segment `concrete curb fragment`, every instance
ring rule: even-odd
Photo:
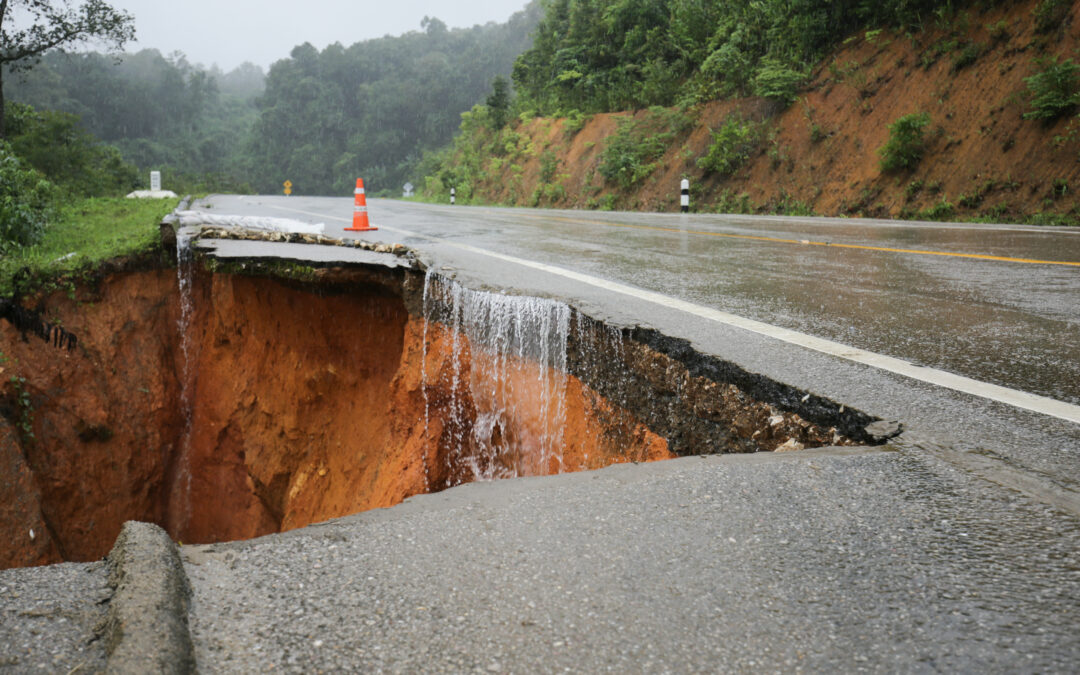
[[[191,589],[176,545],[159,526],[148,523],[127,521],[107,558],[110,585],[114,591],[102,630],[107,656],[107,673],[195,673],[194,649],[188,625],[188,614]]]

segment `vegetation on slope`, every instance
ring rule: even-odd
[[[811,66],[843,36],[867,26],[890,26],[916,29],[933,18],[950,12],[954,3],[925,0],[734,0],[722,3],[707,0],[550,0],[531,49],[522,54],[514,64],[513,79],[524,108],[556,116],[569,111],[602,112],[704,102],[719,97],[754,94],[790,103]]]
[[[297,194],[350,194],[356,177],[363,177],[372,191],[397,190],[406,180],[418,178],[413,170],[424,152],[448,144],[460,122],[459,115],[485,96],[496,76],[509,74],[514,59],[529,43],[529,36],[540,16],[535,2],[505,23],[451,30],[439,19],[425,17],[420,31],[343,46],[335,43],[320,51],[309,44],[298,45],[264,75],[261,69],[248,63],[228,73],[193,65],[179,52],[164,57],[154,49],[116,57],[93,53],[49,52],[38,66],[4,82],[8,99],[78,116],[85,130],[118,148],[125,160],[138,166],[142,175],[150,169],[162,170],[164,186],[177,192],[242,191],[280,192],[284,180],[290,180]]]
[[[975,2],[959,7],[945,5],[884,28],[874,25],[850,34],[813,65],[789,60],[805,75],[793,97],[750,95],[694,103],[700,69],[677,85],[679,107],[639,109],[633,112],[584,114],[576,106],[583,101],[521,87],[513,104],[514,122],[503,129],[493,122],[488,106],[479,105],[466,115],[453,147],[428,159],[424,198],[442,201],[452,186],[462,201],[585,208],[677,210],[680,180],[690,179],[693,210],[1035,222],[1076,223],[1080,217],[1074,189],[1080,181],[1080,120],[1075,116],[1080,96],[1080,67],[1073,58],[1080,46],[1075,4],[1053,0],[1027,0],[1019,3]],[[538,105],[564,111],[561,116],[535,116]],[[576,5],[552,2],[544,24],[551,23],[551,8]],[[625,7],[628,3],[606,0],[606,8]],[[761,68],[750,79],[762,83]],[[760,10],[770,3],[753,3]]]
[[[17,282],[24,291],[36,286],[44,279],[59,279],[64,276],[93,270],[104,261],[119,257],[137,255],[152,250],[159,245],[159,222],[177,206],[178,200],[152,200],[113,198],[88,198],[57,206],[55,217],[44,231],[38,243],[16,249],[0,258],[0,297],[11,296]]]

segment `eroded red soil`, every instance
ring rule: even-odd
[[[199,543],[251,537],[399,502],[409,496],[473,479],[476,467],[486,476],[540,474],[671,457],[666,442],[573,377],[547,371],[528,361],[503,359],[497,389],[464,387],[461,383],[490,370],[492,357],[442,325],[408,315],[401,297],[379,285],[355,284],[348,289],[312,288],[270,279],[199,273],[195,282],[187,370],[177,324],[180,315],[175,270],[115,274],[72,298],[58,292],[44,301],[48,314],[80,337],[77,350],[59,351],[0,322],[0,348],[6,356],[0,425],[0,539],[12,545],[0,548],[0,568],[98,558],[107,552],[125,519],[162,523],[180,542]],[[29,392],[28,435],[20,431],[19,390]],[[551,417],[550,391],[560,391],[559,416]],[[478,411],[496,422],[478,430]],[[17,388],[8,378],[25,378]]]
[[[812,211],[820,215],[899,216],[950,218],[983,216],[1001,222],[1038,213],[1077,215],[1076,187],[1080,184],[1080,122],[1073,113],[1050,122],[1022,118],[1030,109],[1030,95],[1025,79],[1040,71],[1039,59],[1074,59],[1080,40],[1080,5],[1075,3],[1058,28],[1048,33],[1036,32],[1034,10],[1041,0],[1027,0],[984,9],[969,7],[940,27],[929,21],[924,32],[873,31],[856,34],[819,65],[796,103],[775,115],[776,106],[760,99],[716,101],[688,110],[694,127],[671,144],[651,175],[626,191],[607,181],[598,172],[604,143],[617,128],[616,119],[630,114],[643,119],[648,111],[593,115],[577,133],[566,133],[566,120],[538,118],[517,125],[514,130],[525,137],[518,145],[529,149],[501,163],[488,163],[475,192],[484,201],[525,205],[663,211],[678,211],[681,178],[690,178],[695,210]],[[765,125],[750,159],[730,177],[708,175],[696,165],[711,144],[711,133],[733,114]],[[913,170],[882,172],[879,151],[889,137],[888,125],[910,113],[930,114],[924,159]],[[546,190],[542,179],[544,163],[557,166]],[[962,57],[969,48],[976,54],[969,63]]]

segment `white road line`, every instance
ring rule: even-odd
[[[541,271],[612,292],[624,295],[785,342],[903,376],[911,379],[1080,424],[1080,406],[976,380],[944,371],[912,364],[906,361],[764,323],[657,293],[535,261],[519,258],[424,234],[379,224],[381,229],[438,243],[442,245]],[[277,209],[348,222],[348,219],[277,206],[272,206]]]

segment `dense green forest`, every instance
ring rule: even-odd
[[[396,190],[406,181],[419,179],[413,172],[424,151],[447,144],[460,124],[460,115],[488,93],[497,74],[509,74],[514,58],[529,45],[529,37],[540,15],[535,2],[526,11],[515,14],[506,24],[489,24],[466,29],[449,29],[439,19],[425,18],[422,31],[362,42],[347,48],[334,44],[319,52],[308,44],[294,48],[289,59],[277,62],[270,71],[249,147],[253,184],[259,191],[275,191],[286,177],[305,193],[340,194],[349,192],[358,175],[375,191]]]
[[[243,142],[258,113],[254,102],[263,89],[264,73],[257,67],[247,63],[228,74],[191,65],[181,53],[164,56],[154,49],[118,57],[92,53],[73,54],[60,51],[47,53],[41,63],[25,73],[5,77],[6,99],[28,104],[40,111],[64,112],[76,116],[86,132],[117,148],[125,159],[143,169],[162,169],[176,189],[225,189],[244,186]]]
[[[396,191],[406,180],[418,180],[415,169],[424,152],[448,144],[461,122],[460,114],[485,97],[497,76],[509,74],[515,57],[525,49],[542,11],[536,1],[504,23],[450,30],[440,19],[424,17],[420,30],[344,46],[335,43],[320,51],[309,44],[298,45],[265,74],[250,63],[227,73],[190,64],[181,53],[164,56],[154,49],[119,56],[51,51],[32,69],[4,75],[6,100],[76,116],[82,129],[118,149],[123,159],[144,171],[163,169],[166,187],[187,191],[230,190],[280,191],[283,180],[291,180],[298,194],[338,194],[350,192],[357,176],[363,177],[373,191]]]
[[[937,17],[949,16],[960,2],[923,0],[643,0],[547,0],[545,15],[537,30],[532,47],[518,58],[512,71],[520,108],[550,115],[572,111],[603,112],[642,108],[654,105],[693,104],[722,97],[753,94],[790,102],[813,64],[838,41],[859,28],[897,26],[917,28]]]

